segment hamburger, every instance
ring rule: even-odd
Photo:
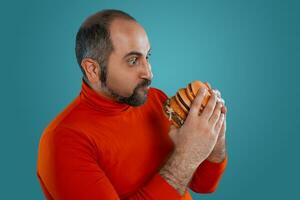
[[[187,116],[191,106],[192,102],[195,98],[199,89],[203,87],[207,89],[207,91],[208,91],[201,104],[201,109],[200,107],[199,113],[201,113],[207,104],[210,96],[212,95],[212,89],[208,83],[204,83],[200,81],[196,80],[187,85],[186,88],[181,88],[177,91],[175,95],[165,101],[163,105],[163,110],[166,117],[178,128],[180,128],[183,124]]]

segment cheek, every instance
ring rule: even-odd
[[[119,94],[123,96],[130,96],[135,88],[137,84],[134,75],[133,77],[134,74],[126,70],[121,70],[120,68],[114,70],[108,71],[107,82],[107,86]]]

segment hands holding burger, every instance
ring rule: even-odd
[[[213,90],[208,83],[203,83],[199,81],[195,81],[187,85],[187,88],[181,88],[174,97],[169,98],[165,103],[163,108],[166,115],[173,123],[170,130],[169,134],[175,146],[173,154],[162,168],[160,172],[163,177],[176,189],[182,194],[183,194],[194,172],[201,163],[206,159],[212,162],[222,162],[226,157],[226,144],[225,140],[226,124],[226,117],[227,109],[219,91],[217,90]]]

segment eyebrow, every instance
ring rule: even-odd
[[[122,58],[126,59],[125,58],[132,55],[142,56],[144,55],[140,52],[136,51],[132,51],[128,53]],[[148,51],[147,56],[151,51],[151,47]]]

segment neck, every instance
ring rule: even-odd
[[[98,86],[94,84],[90,84],[86,83],[87,82],[83,80],[81,94],[80,92],[80,97],[82,101],[83,102],[90,107],[96,110],[104,113],[108,115],[117,115],[130,109],[132,107],[128,105],[123,103],[118,102],[114,100],[109,96],[105,95],[102,90],[99,90],[100,86]]]
[[[106,98],[110,99],[111,100],[115,101],[115,99],[110,95],[109,94],[109,93],[105,87],[102,87],[101,81],[100,81],[96,83],[92,83],[84,77],[83,78],[83,79],[86,83],[87,84],[98,94],[105,97]]]

